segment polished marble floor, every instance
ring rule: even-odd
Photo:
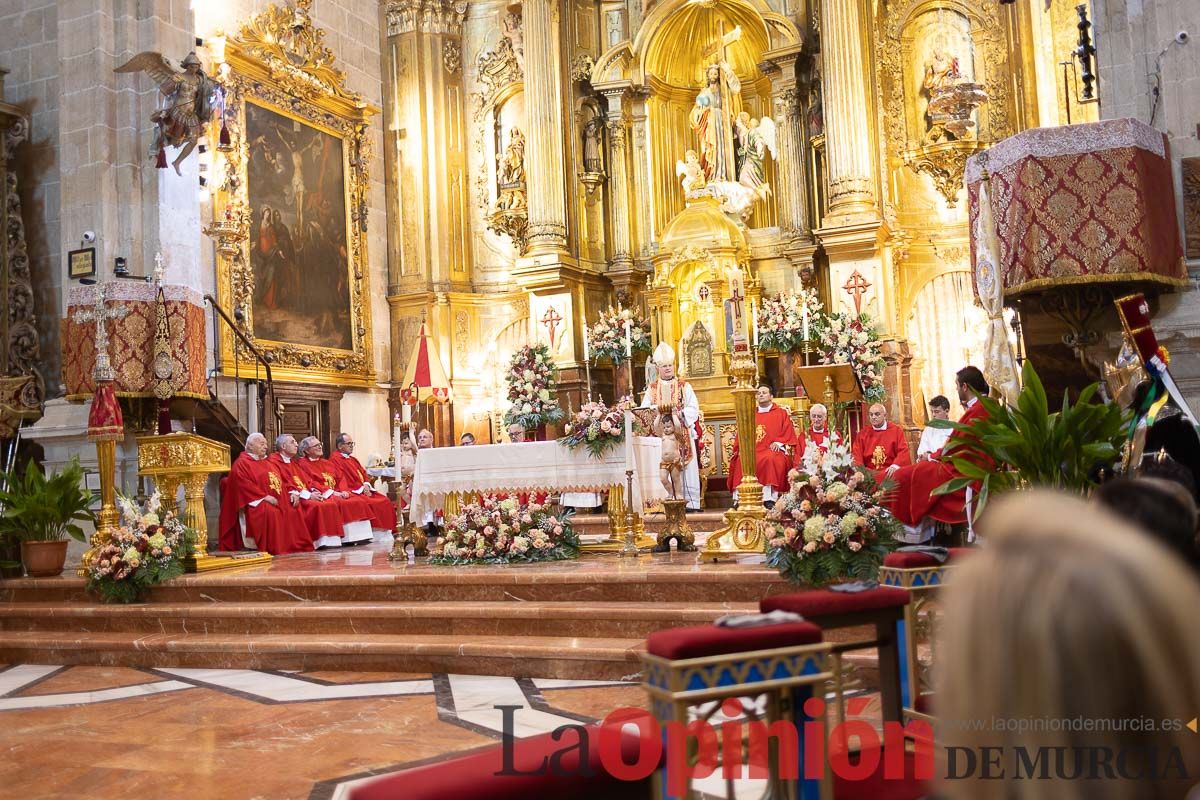
[[[421,763],[436,761],[498,742],[503,728],[499,705],[515,705],[515,731],[520,736],[536,735],[568,724],[598,720],[621,706],[644,706],[645,694],[637,683],[435,674],[264,671],[208,669],[150,669],[13,665],[0,668],[0,798],[181,798],[341,800],[354,785]],[[850,700],[849,715],[870,718],[879,714],[876,698],[867,696]]]

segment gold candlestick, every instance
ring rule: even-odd
[[[637,557],[639,553],[637,542],[637,534],[635,528],[635,516],[633,510],[633,493],[632,489],[633,469],[626,469],[626,495],[627,499],[624,523],[624,540],[622,548],[617,555],[621,557]]]

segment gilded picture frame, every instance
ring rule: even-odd
[[[367,246],[367,212],[371,159],[368,120],[380,110],[346,88],[344,73],[335,68],[335,55],[322,44],[324,32],[314,27],[308,14],[311,0],[301,0],[294,6],[271,6],[250,20],[225,45],[225,114],[215,124],[210,141],[218,141],[213,224],[206,231],[218,241],[217,301],[232,314],[270,364],[276,380],[370,387],[375,381],[371,339],[371,300]],[[224,373],[255,371],[255,358],[226,331],[220,331],[220,367]]]

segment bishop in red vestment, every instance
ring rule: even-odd
[[[766,385],[760,385],[756,392],[757,407],[755,432],[756,444],[756,476],[763,489],[763,501],[773,503],[777,496],[788,491],[788,474],[794,462],[794,453],[799,443],[791,418],[786,410],[773,403],[771,388]],[[739,443],[735,441],[734,450],[729,465],[728,485],[731,491],[736,491],[742,480],[742,470],[739,449]]]
[[[886,407],[876,402],[869,409],[870,426],[859,432],[852,445],[852,458],[855,463],[877,472],[884,471],[891,475],[897,468],[912,464],[908,443],[900,427],[890,423],[887,419]]]
[[[796,448],[794,466],[798,467],[804,462],[810,444],[822,453],[827,452],[831,442],[828,426],[828,415],[827,408],[822,404],[818,403],[811,406],[809,412],[809,428],[806,434],[804,442]]]
[[[935,489],[950,480],[961,477],[951,462],[951,457],[965,457],[984,465],[988,463],[982,455],[972,453],[969,446],[964,450],[960,444],[949,457],[943,458],[942,454],[945,448],[932,454],[930,461],[922,461],[899,469],[891,476],[898,485],[887,502],[894,516],[907,526],[917,526],[925,517],[949,524],[961,524],[967,520],[965,503],[966,489],[943,495],[932,495]],[[969,366],[957,373],[959,399],[967,408],[958,422],[969,425],[988,416],[982,404],[978,402],[976,395],[986,395],[989,388],[980,370]],[[971,441],[972,433],[955,430],[947,442]]]
[[[346,509],[323,499],[321,494],[310,491],[307,477],[301,470],[297,454],[298,448],[294,437],[285,434],[276,439],[277,452],[271,455],[270,461],[276,465],[283,477],[288,493],[289,503],[297,509],[315,547],[340,546],[344,536],[348,513]]]
[[[275,555],[310,551],[314,548],[302,521],[287,501],[282,477],[277,468],[267,460],[267,440],[260,434],[251,434],[246,443],[246,449],[233,464],[229,476],[222,481],[222,501],[219,522],[219,546],[222,551],[232,552],[252,548]]]
[[[384,495],[374,490],[365,469],[353,454],[355,443],[352,437],[346,433],[340,433],[336,439],[337,453],[330,460],[334,467],[338,478],[338,489],[358,496],[364,500],[372,516],[372,529],[394,532],[396,524],[396,512],[393,503]]]

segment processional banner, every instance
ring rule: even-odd
[[[998,270],[1006,298],[1061,284],[1135,282],[1181,287],[1187,283],[1172,183],[1171,163],[1164,134],[1131,118],[1093,123],[1027,130],[1002,141],[968,161],[966,174],[972,230],[976,230],[980,211],[979,195],[984,165],[991,177],[990,191],[999,243]],[[972,240],[972,263],[977,261],[977,243]]]

